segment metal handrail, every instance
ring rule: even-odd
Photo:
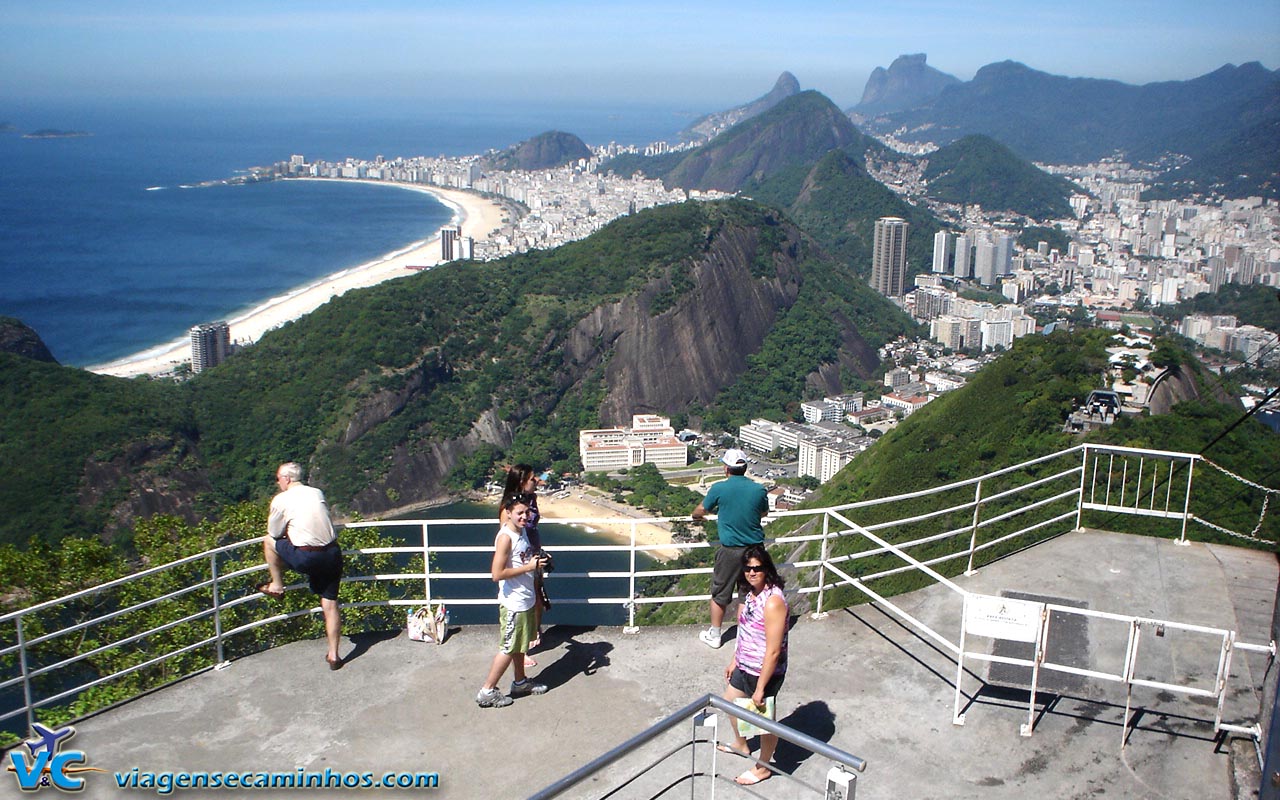
[[[802,525],[787,535],[768,538],[766,542],[790,547],[799,557],[780,566],[813,572],[809,581],[797,579],[791,588],[800,594],[818,594],[817,614],[825,611],[826,591],[851,579],[845,569],[857,560],[902,553],[947,539],[965,540],[941,554],[856,577],[860,583],[922,567],[934,580],[950,581],[932,568],[953,560],[973,556],[1019,537],[1055,535],[1080,526],[1083,511],[1090,507],[1103,482],[1110,498],[1113,462],[1131,457],[1188,463],[1193,469],[1200,459],[1195,454],[1084,444],[972,478],[928,489],[825,508],[773,512],[768,519],[824,520],[815,532]],[[25,712],[30,726],[36,709],[143,668],[137,664],[69,689],[61,685],[51,697],[34,697],[32,679],[79,663],[106,650],[125,647],[149,634],[212,618],[213,636],[146,660],[147,666],[211,644],[222,662],[224,644],[230,637],[278,621],[313,613],[315,609],[276,614],[224,629],[224,613],[262,598],[252,592],[226,599],[228,583],[264,570],[261,564],[221,573],[218,558],[260,544],[256,537],[188,556],[61,597],[0,615],[0,625],[15,625],[14,643],[0,648],[0,658],[16,656],[17,671],[0,676],[0,690],[22,684],[24,705],[0,715],[0,722]],[[627,568],[558,574],[562,577],[629,580],[624,595],[558,598],[562,603],[618,605],[628,609],[628,630],[634,630],[636,608],[655,603],[706,602],[707,594],[645,596],[638,583],[640,579],[707,574],[709,567],[672,568],[661,566],[643,568],[636,563],[637,554],[667,547],[687,551],[711,546],[701,542],[644,545],[636,542],[635,526],[692,520],[686,516],[625,518],[633,531],[628,544],[555,546],[552,551],[626,554]],[[33,648],[61,636],[83,632],[135,610],[151,607],[200,589],[212,594],[211,605],[115,641],[98,644],[49,664],[32,662]],[[179,589],[46,632],[22,625],[26,619],[171,570],[203,566],[204,572]],[[427,534],[431,528],[481,524],[475,519],[360,521],[345,527],[415,527],[423,532],[422,545],[345,550],[350,554],[405,554],[424,557],[427,565],[436,554],[489,552],[489,547],[432,545]],[[439,573],[427,568],[422,571],[345,577],[346,583],[421,581],[422,597],[406,597],[360,604],[394,607],[432,601],[432,581],[489,576],[479,572]],[[859,526],[851,515],[860,510],[929,497],[944,499],[944,507]],[[1052,461],[1082,455],[1073,466],[982,497],[982,483]],[[972,522],[947,531],[926,530],[908,541],[890,541],[875,533],[941,520],[973,507]],[[1183,540],[1188,520],[1197,519],[1190,511],[1191,482],[1189,469],[1185,497],[1166,497],[1169,516],[1183,518]],[[873,549],[845,555],[833,554],[832,544],[845,538],[873,541]],[[1001,530],[984,541],[978,534],[1026,513],[1032,517],[1016,531]],[[1071,488],[1048,496],[1018,502],[1019,496],[1059,482]],[[946,498],[947,493],[972,486],[979,487],[972,500],[957,504]],[[481,598],[450,597],[449,603],[460,605],[494,605],[492,596]],[[569,524],[618,523],[616,516],[550,521]],[[1047,516],[1040,510],[1075,498],[1072,512]],[[822,554],[815,560],[802,557],[799,547],[819,542]],[[1104,497],[1108,512],[1143,514],[1151,509],[1118,507]],[[982,520],[979,512],[995,503],[1000,513]],[[1120,480],[1128,478],[1127,461]]]
[[[530,796],[527,800],[547,800],[553,798],[689,719],[704,709],[713,708],[734,718],[745,721],[809,751],[857,772],[865,771],[867,764],[865,760],[788,726],[745,709],[717,695],[705,694],[586,764]]]

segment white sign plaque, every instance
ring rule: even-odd
[[[971,594],[966,597],[965,610],[966,631],[970,635],[1022,642],[1033,642],[1037,640],[1045,603],[994,596]]]

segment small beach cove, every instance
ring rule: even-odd
[[[627,624],[626,601],[630,594],[627,577],[598,577],[601,572],[626,574],[630,569],[630,519],[647,518],[644,511],[615,504],[609,499],[580,490],[588,487],[574,487],[570,497],[538,496],[542,519],[539,526],[544,546],[555,556],[555,570],[547,581],[554,608],[548,613],[548,624]],[[424,521],[432,553],[432,573],[468,574],[475,577],[432,581],[432,597],[449,605],[453,620],[463,624],[492,623],[493,609],[487,606],[450,604],[452,598],[493,598],[494,584],[486,578],[498,523],[497,495],[477,497],[424,508],[398,510],[383,517],[389,522]],[[670,546],[670,533],[654,523],[636,523],[636,543],[668,546],[636,553],[637,571],[657,569],[680,551]],[[382,532],[403,546],[416,547],[422,545],[423,529],[415,525],[387,525]],[[617,603],[554,603],[556,597],[580,597],[615,598]],[[605,546],[617,548],[608,550],[584,550],[578,548]],[[597,577],[569,577],[594,572]],[[589,522],[564,522],[571,519]],[[448,548],[444,553],[434,548]]]

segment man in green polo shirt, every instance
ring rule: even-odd
[[[702,521],[708,513],[716,513],[720,544],[716,553],[713,571],[710,604],[710,627],[698,636],[702,642],[712,648],[720,648],[722,641],[722,624],[727,606],[732,601],[737,580],[742,568],[742,555],[747,546],[764,542],[761,520],[768,512],[767,492],[763,486],[745,477],[748,461],[746,453],[739,449],[728,449],[722,458],[727,479],[714,483],[700,505],[692,511],[694,521]]]

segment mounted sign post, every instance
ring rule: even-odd
[[[953,724],[964,725],[964,714],[960,713],[961,695],[961,684],[966,656],[990,662],[998,662],[1030,667],[1032,671],[1028,720],[1019,730],[1024,737],[1032,735],[1035,701],[1040,667],[1044,654],[1043,644],[1044,626],[1047,616],[1045,603],[994,596],[966,593],[964,597],[964,607],[960,637],[953,716]],[[966,651],[966,640],[969,635],[1035,644],[1033,661]]]

